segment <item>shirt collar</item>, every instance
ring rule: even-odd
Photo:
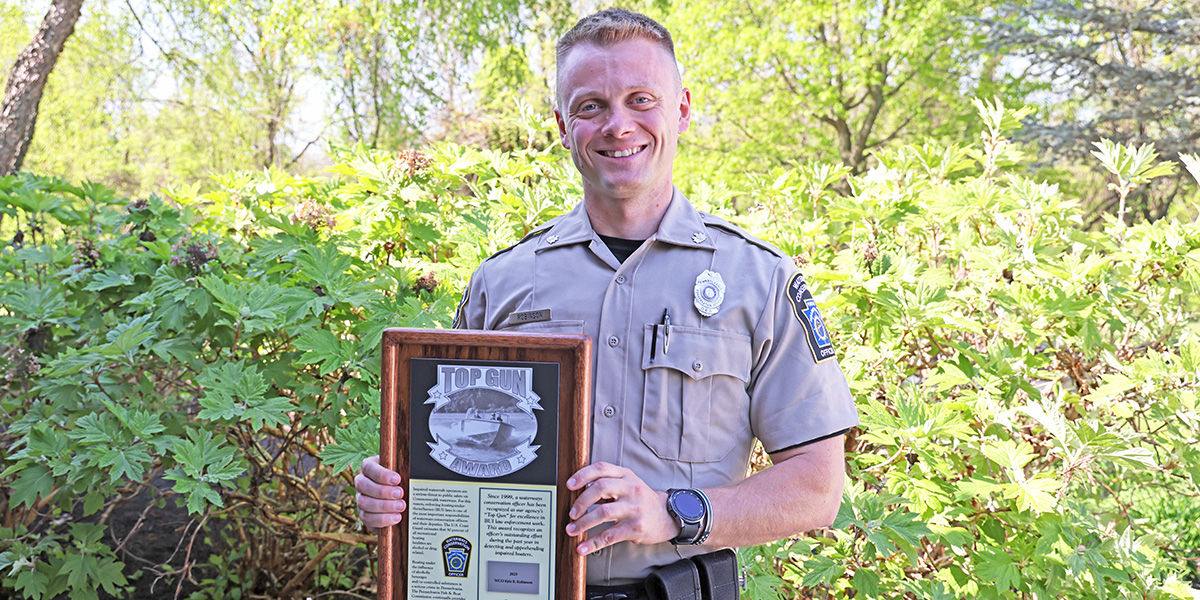
[[[673,188],[673,196],[657,232],[651,238],[675,245],[694,248],[715,249],[715,245],[702,220],[700,214],[677,188]],[[540,236],[535,251],[539,252],[552,248],[562,247],[599,238],[592,228],[584,206],[584,202],[580,200],[571,211],[558,219]]]

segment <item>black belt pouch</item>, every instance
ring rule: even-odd
[[[691,561],[696,565],[704,600],[738,600],[739,596],[737,569],[737,560],[735,552],[729,549],[725,549],[714,552],[692,557]]]
[[[685,559],[654,569],[646,579],[645,584],[648,597],[652,600],[702,600],[700,578],[698,567],[690,560]]]

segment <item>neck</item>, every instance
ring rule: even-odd
[[[620,199],[605,199],[585,194],[584,205],[593,229],[599,234],[612,237],[637,240],[647,239],[656,232],[673,197],[673,186],[668,183],[666,187],[642,198]]]

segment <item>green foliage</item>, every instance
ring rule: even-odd
[[[674,4],[661,16],[676,40],[685,84],[692,90],[695,114],[690,134],[697,141],[684,149],[688,159],[679,165],[699,177],[741,178],[743,172],[759,174],[781,167],[793,168],[806,157],[846,165],[859,175],[867,170],[869,153],[894,140],[917,140],[927,136],[956,140],[975,128],[964,117],[969,109],[960,90],[974,90],[967,67],[975,58],[978,44],[965,17],[978,13],[982,3],[958,0],[942,0],[912,4],[883,1],[853,2],[726,2],[707,0]]]
[[[849,181],[854,195],[809,197],[802,187],[758,185],[743,195],[765,198],[743,221],[794,254],[819,295],[860,410],[861,432],[854,436],[846,501],[834,527],[814,537],[779,543],[761,559],[749,560],[751,571],[786,581],[749,597],[990,598],[1191,598],[1186,579],[1197,581],[1192,513],[1200,503],[1200,405],[1197,401],[1200,230],[1193,224],[1165,221],[1126,228],[1120,236],[1082,230],[1079,206],[1056,189],[1007,170],[1005,133],[1015,125],[1014,113],[995,103],[979,103],[987,127],[981,148],[906,147],[877,155],[880,166]]]
[[[0,251],[0,338],[1,480],[5,535],[0,536],[0,587],[29,598],[52,597],[64,591],[79,597],[125,585],[119,562],[102,539],[107,526],[94,520],[136,489],[160,478],[170,483],[164,495],[200,521],[223,519],[225,534],[252,540],[247,551],[211,568],[226,570],[212,588],[287,596],[300,587],[345,589],[358,584],[366,561],[350,548],[375,538],[357,527],[350,476],[364,457],[378,452],[379,341],[384,327],[447,327],[472,266],[562,211],[577,193],[562,156],[531,150],[515,154],[488,153],[450,146],[393,157],[361,151],[334,168],[341,177],[327,182],[275,173],[230,175],[213,192],[123,200],[99,185],[74,186],[55,179],[23,175],[0,179],[0,230],[8,243]]]
[[[212,560],[200,597],[273,595],[353,589],[369,594],[361,545],[374,539],[357,528],[349,476],[363,458],[378,451],[379,335],[386,326],[448,326],[465,280],[479,262],[577,201],[579,189],[561,150],[477,151],[449,144],[392,155],[361,149],[342,157],[329,180],[294,177],[275,171],[222,177],[216,190],[122,201],[105,188],[25,175],[0,179],[0,263],[1,449],[5,531],[0,532],[0,587],[17,596],[36,598],[127,586],[98,518],[124,494],[160,477],[171,487],[161,495],[240,540],[238,551]],[[1084,230],[1078,202],[1022,174],[1008,139],[1016,114],[994,101],[980,104],[985,131],[978,146],[923,144],[876,153],[877,166],[861,175],[822,162],[777,169],[741,184],[718,187],[699,182],[688,192],[697,205],[740,222],[793,255],[817,292],[859,407],[863,427],[853,434],[847,495],[833,528],[743,551],[751,598],[833,597],[902,598],[1189,598],[1198,538],[1193,533],[1200,479],[1199,338],[1200,228],[1172,220],[1118,227],[1117,234]],[[752,202],[736,213],[731,201]]]
[[[1184,153],[1180,155],[1180,161],[1184,164],[1186,169],[1196,182],[1200,184],[1200,155]]]
[[[1092,153],[1106,170],[1116,178],[1116,182],[1108,184],[1109,189],[1117,192],[1119,197],[1118,221],[1123,221],[1124,217],[1127,197],[1134,187],[1148,183],[1154,178],[1173,174],[1176,170],[1175,164],[1170,162],[1159,162],[1157,153],[1154,149],[1154,144],[1134,147],[1118,144],[1106,138],[1094,143],[1097,150]]]

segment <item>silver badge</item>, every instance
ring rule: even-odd
[[[699,244],[706,240],[707,238],[706,234],[699,232],[695,232],[691,238],[694,243]]]
[[[705,270],[697,277],[694,288],[694,304],[700,314],[706,317],[715,315],[723,302],[725,290],[725,285],[720,274],[710,270]]]
[[[559,236],[556,234],[552,234],[546,237],[548,238],[546,239],[547,243],[552,244],[556,243],[559,239]]]

